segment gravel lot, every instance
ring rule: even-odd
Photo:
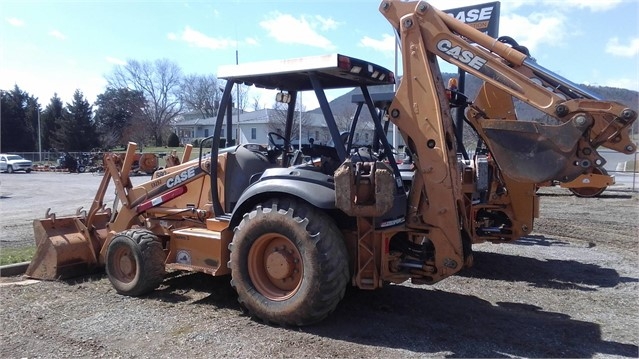
[[[272,327],[243,315],[227,278],[215,278],[204,275],[173,273],[157,291],[143,298],[118,296],[104,276],[89,276],[70,281],[25,283],[21,277],[0,278],[0,358],[137,357],[233,357],[252,358],[275,357],[393,357],[639,357],[639,343],[639,245],[639,195],[625,186],[613,186],[599,198],[585,199],[574,197],[567,190],[556,187],[541,189],[541,216],[532,235],[510,245],[483,244],[475,246],[475,267],[432,286],[393,285],[371,292],[352,289],[328,319],[315,326],[299,328]],[[79,206],[88,207],[101,178],[93,174],[20,173],[0,175],[0,249],[33,244],[32,219],[43,217],[48,206],[60,216],[74,213]],[[134,178],[134,183],[149,179],[144,176]]]

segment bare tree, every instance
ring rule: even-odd
[[[261,97],[259,94],[257,94],[253,96],[252,101],[252,109],[255,111],[262,109],[262,107],[260,103]]]
[[[110,149],[120,144],[121,133],[114,129],[108,129],[98,135],[101,143],[101,148]]]
[[[160,59],[153,62],[148,61],[142,62],[134,60],[128,60],[126,64],[116,66],[112,74],[106,77],[109,87],[120,88],[125,87],[142,92],[147,102],[143,110],[148,127],[143,129],[154,139],[156,147],[162,145],[164,136],[169,130],[171,122],[181,111],[181,106],[179,92],[183,77],[181,69],[177,64],[167,59]]]
[[[287,113],[287,105],[279,102],[273,103],[273,112],[274,116],[270,117],[267,127],[270,132],[276,132],[283,135],[285,130]],[[300,119],[302,127],[307,127],[312,123],[311,116],[305,111],[305,107],[302,106],[301,110],[296,111],[293,120],[291,137],[291,141],[298,139],[299,131],[297,131],[300,125]]]
[[[350,129],[354,114],[351,107],[345,106],[336,111],[333,111],[334,118],[336,122],[338,128],[340,132],[350,131]]]
[[[139,145],[137,149],[141,150],[143,149],[143,145],[149,141],[151,134],[145,130],[149,127],[146,120],[142,120],[138,121],[135,121],[123,131],[122,136],[125,140],[135,142]]]
[[[250,88],[249,86],[242,84],[236,85],[232,93],[233,98],[237,108],[243,111],[248,107],[249,101],[248,95]],[[239,91],[238,89],[237,85],[239,87]]]
[[[180,98],[185,109],[199,112],[203,118],[208,118],[216,116],[218,110],[224,84],[212,75],[202,75],[192,74],[184,77],[182,82]]]

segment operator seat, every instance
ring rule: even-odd
[[[259,152],[250,150],[242,146],[238,146],[234,151],[228,153],[227,157],[225,173],[224,194],[224,209],[227,213],[231,212],[242,194],[251,183],[262,173],[269,168],[278,167],[273,163],[263,154]]]

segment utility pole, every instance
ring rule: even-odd
[[[40,110],[38,107],[38,141],[39,159],[40,164],[42,161],[42,154],[41,135],[41,127],[40,114]]]
[[[240,139],[239,133],[240,123],[240,84],[236,82],[237,97],[236,101],[237,107],[237,126],[236,137],[236,141],[235,145],[239,145]],[[237,48],[236,49],[236,65],[239,65],[239,52]],[[236,45],[237,47],[237,43],[236,41]]]
[[[298,140],[299,145],[299,149],[301,152],[302,146],[302,113],[303,109],[302,102],[302,93],[300,90],[300,95],[299,99],[300,99],[299,103],[300,109],[299,128],[299,142]]]

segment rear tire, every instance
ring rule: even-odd
[[[10,165],[7,167],[7,173],[14,173],[13,167]]]
[[[152,232],[142,229],[132,229],[117,234],[110,243],[106,255],[106,273],[113,286],[118,293],[129,296],[139,296],[154,290],[162,283],[165,273],[165,255],[162,244]]]
[[[344,295],[349,278],[348,255],[342,234],[332,219],[323,212],[304,202],[290,199],[279,199],[266,202],[255,207],[253,211],[245,215],[242,221],[236,229],[233,241],[229,246],[231,252],[229,265],[232,277],[231,284],[237,291],[240,304],[253,316],[270,323],[299,326],[319,322],[333,312]]]
[[[77,170],[78,173],[84,173],[86,171],[86,167],[81,165],[81,166],[78,167]]]
[[[33,170],[30,169],[26,169],[25,172],[27,173],[29,173]]]

